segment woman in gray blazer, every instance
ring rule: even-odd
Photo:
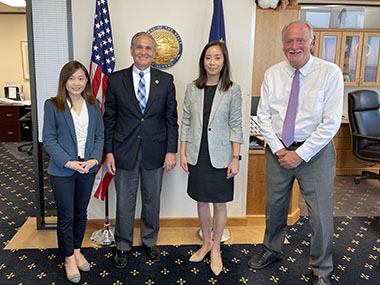
[[[101,160],[104,141],[104,130],[101,111],[92,94],[88,71],[82,64],[75,60],[66,64],[61,70],[57,95],[45,102],[44,111],[43,144],[50,156],[48,171],[57,209],[57,233],[59,249],[65,257],[65,267],[67,279],[74,283],[80,283],[80,271],[90,271],[90,265],[81,253],[80,250],[86,227],[87,217],[87,209],[98,164]]]
[[[240,87],[230,80],[230,66],[227,48],[224,42],[218,41],[209,42],[204,48],[199,59],[199,77],[187,86],[183,108],[183,115],[181,131],[181,166],[189,176],[187,194],[197,202],[198,213],[203,236],[203,246],[189,258],[189,262],[200,262],[207,253],[211,251],[211,269],[215,275],[219,275],[223,267],[220,249],[220,243],[227,218],[226,202],[233,200],[233,177],[239,172],[240,144],[243,143],[241,106],[242,102]],[[213,203],[213,242],[211,235],[211,219],[209,203]]]

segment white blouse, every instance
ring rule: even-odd
[[[70,102],[68,101],[68,105],[69,105],[74,124],[77,142],[78,156],[80,158],[84,159],[85,153],[85,149],[87,137],[88,129],[89,118],[87,109],[86,102],[83,102],[82,107],[80,113],[80,115],[77,114],[71,106]]]

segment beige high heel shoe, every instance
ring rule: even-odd
[[[218,266],[216,266],[212,265],[212,261],[211,259],[210,266],[210,267],[213,273],[217,276],[220,274],[223,268],[223,262],[220,262],[222,263]]]
[[[219,266],[213,266],[210,262],[210,267],[213,273],[217,276],[220,274],[223,268],[223,263]]]
[[[195,253],[189,258],[189,261],[192,262],[199,262],[203,260],[206,255],[210,252],[213,246],[213,241],[211,244],[204,255],[201,256]]]

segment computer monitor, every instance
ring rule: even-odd
[[[251,96],[251,116],[256,116],[257,114],[257,110],[259,102],[260,96]]]
[[[19,87],[15,86],[5,86],[4,89],[5,98],[14,100],[19,101],[21,100],[20,96]]]

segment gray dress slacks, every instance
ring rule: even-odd
[[[293,169],[286,169],[280,166],[277,156],[273,154],[267,145],[266,152],[266,225],[264,239],[264,244],[269,250],[280,254],[287,229],[287,218],[289,206],[294,180],[297,179],[300,187],[300,192],[305,200],[307,206],[312,233],[310,248],[310,258],[309,263],[315,275],[328,277],[333,270],[332,250],[333,246],[333,195],[336,161],[336,155],[333,141],[331,141],[307,163],[303,161],[300,165]],[[295,150],[297,147],[290,147],[289,150]]]
[[[140,229],[141,241],[145,246],[150,247],[156,245],[159,229],[160,197],[162,185],[163,167],[157,169],[149,170],[142,168],[141,163],[141,147],[138,152],[136,162],[134,168],[130,170],[126,170],[117,168],[115,175],[115,184],[117,200],[116,205],[115,240],[117,250],[129,251],[132,247],[133,241],[134,223],[137,193],[140,180],[140,185],[142,206],[141,213]]]

